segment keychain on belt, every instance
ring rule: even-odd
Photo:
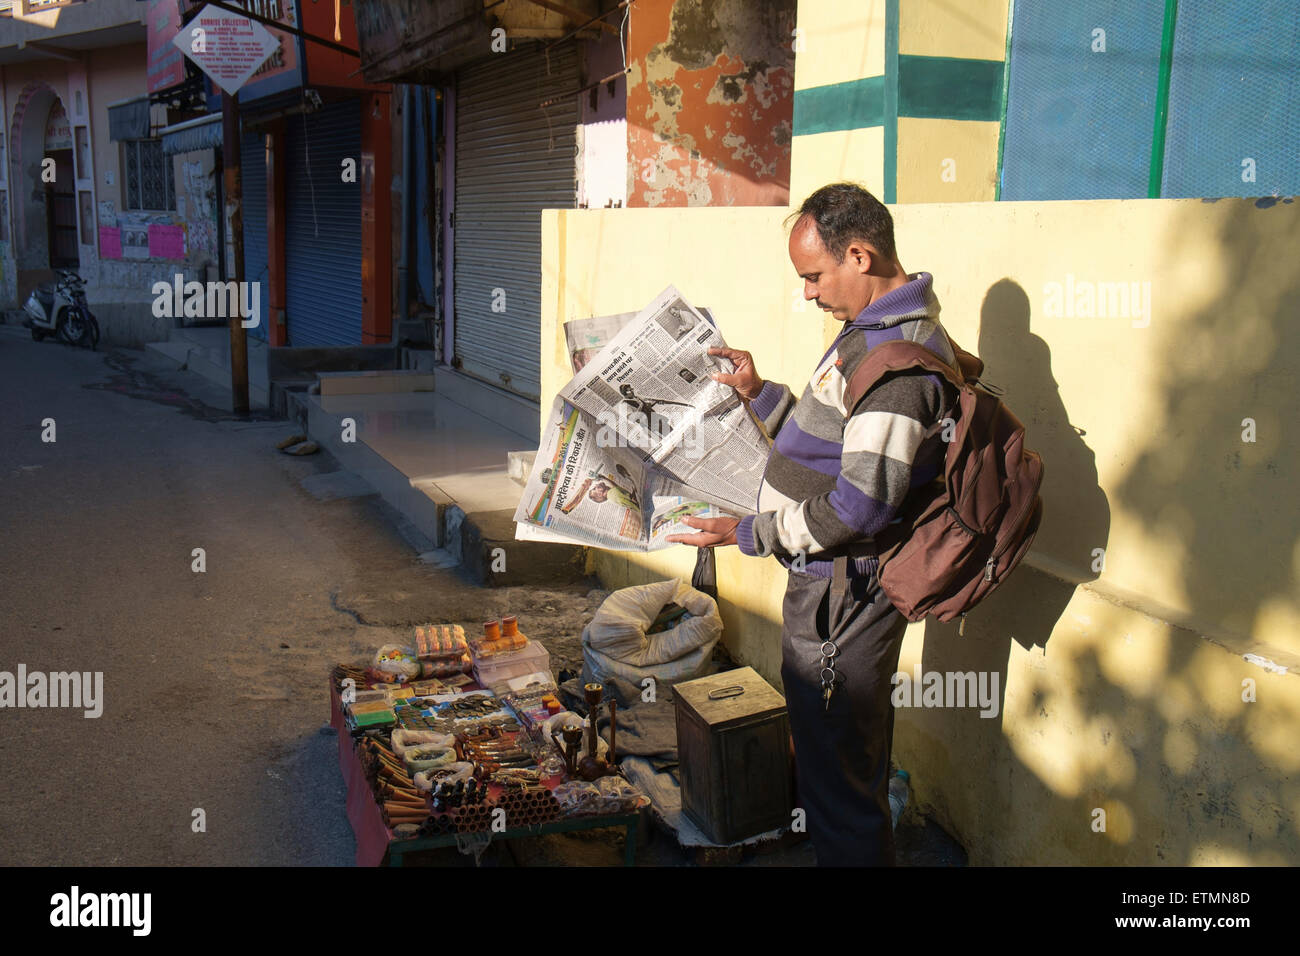
[[[825,710],[829,711],[830,701],[835,689],[835,683],[838,675],[835,670],[835,660],[839,652],[836,642],[848,619],[842,620],[845,592],[848,588],[847,557],[841,555],[834,559],[829,608],[829,639],[822,642],[820,650],[820,676]]]

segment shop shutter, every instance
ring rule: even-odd
[[[293,115],[286,118],[286,316],[288,344],[293,347],[359,345],[362,339],[361,232],[361,163],[360,102],[354,99],[332,104],[314,113]],[[356,160],[357,182],[343,182],[343,159]]]
[[[463,371],[537,401],[540,393],[540,225],[542,208],[574,208],[576,197],[575,128],[578,121],[579,97],[572,95],[580,86],[577,51],[574,44],[564,44],[547,55],[536,48],[495,55],[462,71],[457,81],[455,163],[454,248],[454,353]],[[504,293],[504,312],[492,309]],[[539,104],[554,97],[562,97],[543,110]]]
[[[260,317],[258,324],[247,331],[249,336],[264,340],[268,339],[269,300],[267,186],[264,136],[259,133],[246,132],[241,139],[241,154],[242,204],[245,270],[245,281],[261,283],[258,291]]]

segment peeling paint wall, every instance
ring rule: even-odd
[[[627,43],[628,206],[786,205],[789,197],[794,67],[793,36],[796,2],[780,0],[759,5],[737,0],[639,0],[632,12]]]

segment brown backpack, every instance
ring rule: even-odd
[[[845,397],[846,415],[850,415],[868,391],[888,374],[918,367],[941,375],[957,389],[957,404],[925,436],[945,428],[951,429],[941,479],[910,492],[895,521],[874,538],[881,587],[895,607],[911,622],[932,615],[944,623],[964,615],[1006,578],[1028,550],[1041,522],[1043,465],[1040,456],[1024,447],[1024,425],[979,379],[985,364],[950,340],[956,359],[956,370],[928,349],[909,341],[891,341],[873,347],[849,376]]]

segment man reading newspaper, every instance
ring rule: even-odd
[[[733,387],[774,440],[758,496],[758,513],[744,518],[682,518],[699,532],[666,539],[704,547],[737,544],[746,555],[775,556],[790,572],[783,608],[783,679],[796,755],[799,798],[820,865],[893,865],[894,846],[887,792],[894,716],[890,696],[906,622],[880,589],[869,541],[894,518],[910,489],[932,482],[943,466],[944,448],[937,424],[951,398],[937,375],[899,372],[870,391],[846,422],[843,398],[847,379],[866,352],[877,344],[899,338],[920,343],[950,363],[955,359],[939,321],[929,273],[906,274],[896,255],[891,215],[875,197],[854,184],[831,184],[816,191],[802,204],[789,240],[789,256],[804,285],[804,296],[845,324],[796,402],[789,388],[760,378],[748,351],[714,349],[734,363],[734,373],[715,373],[714,379]],[[831,596],[833,557],[851,555],[845,594]],[[830,608],[841,605],[841,629],[830,632]]]

